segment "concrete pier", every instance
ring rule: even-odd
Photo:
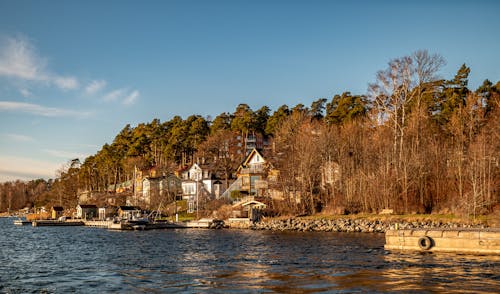
[[[388,230],[385,235],[386,239],[385,249],[390,250],[407,250],[441,252],[454,252],[480,254],[500,254],[500,229],[452,229],[448,230],[440,229],[429,229],[427,230]]]

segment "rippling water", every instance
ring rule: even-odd
[[[497,293],[500,289],[500,257],[450,254],[394,253],[384,251],[384,234],[342,233],[289,233],[241,230],[213,230],[193,229],[120,232],[86,227],[48,227],[14,226],[11,219],[0,219],[0,292],[5,293],[65,293],[69,292],[88,293],[118,292],[125,293],[145,292],[149,293],[252,292],[308,293],[331,292],[416,292]]]

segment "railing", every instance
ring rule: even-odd
[[[252,167],[247,168],[243,168],[240,170],[240,174],[260,174],[265,172],[265,170],[264,166],[254,166]]]

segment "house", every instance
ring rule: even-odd
[[[268,163],[260,153],[255,147],[249,154],[237,170],[237,176],[241,181],[240,192],[244,194],[251,195],[260,196],[265,194],[268,187],[267,184],[267,179]]]
[[[266,208],[268,206],[262,202],[258,201],[254,199],[249,199],[249,200],[239,204],[242,210],[246,215],[246,217],[251,220],[249,221],[255,222],[259,221],[262,215],[262,210]]]
[[[243,135],[239,133],[236,135],[236,139],[239,150],[237,150],[237,153],[242,155],[247,156],[255,149],[262,150],[269,148],[270,143],[267,137],[259,133],[251,132]]]
[[[58,219],[63,216],[64,208],[60,206],[53,206],[51,209],[51,218],[54,219]]]
[[[182,185],[182,195],[183,199],[188,200],[196,196],[199,192],[210,198],[218,198],[221,196],[225,189],[223,182],[221,181],[213,170],[214,170],[213,166],[209,164],[201,164],[195,163],[181,173]]]
[[[105,220],[109,218],[111,218],[115,216],[117,212],[117,207],[113,206],[106,206],[102,207],[99,207],[98,210],[98,216],[99,220]]]
[[[267,160],[264,157],[255,147],[247,156],[238,168],[236,172],[237,178],[224,192],[221,197],[233,200],[237,200],[249,196],[261,197],[262,196],[268,197],[279,200],[283,200],[283,192],[272,187],[278,180],[279,176],[279,171],[273,167],[271,163]]]
[[[160,176],[155,177],[149,176],[142,178],[141,191],[133,194],[127,200],[127,205],[132,205],[151,208],[155,208],[162,204],[166,204],[174,200],[179,195],[182,193],[181,180],[176,176],[172,174]]]
[[[133,206],[119,206],[118,209],[118,216],[122,219],[127,219],[129,220],[135,217],[140,217],[142,213],[141,209],[139,207]]]
[[[79,204],[77,207],[76,217],[82,219],[91,219],[98,216],[97,211],[97,206],[95,205],[93,205]]]

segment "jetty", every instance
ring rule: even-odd
[[[419,229],[413,230],[409,229],[399,230],[388,230],[385,234],[386,243],[384,247],[387,250],[408,250],[428,252],[449,252],[479,254],[496,254],[500,255],[500,228],[492,229],[464,229]]]

